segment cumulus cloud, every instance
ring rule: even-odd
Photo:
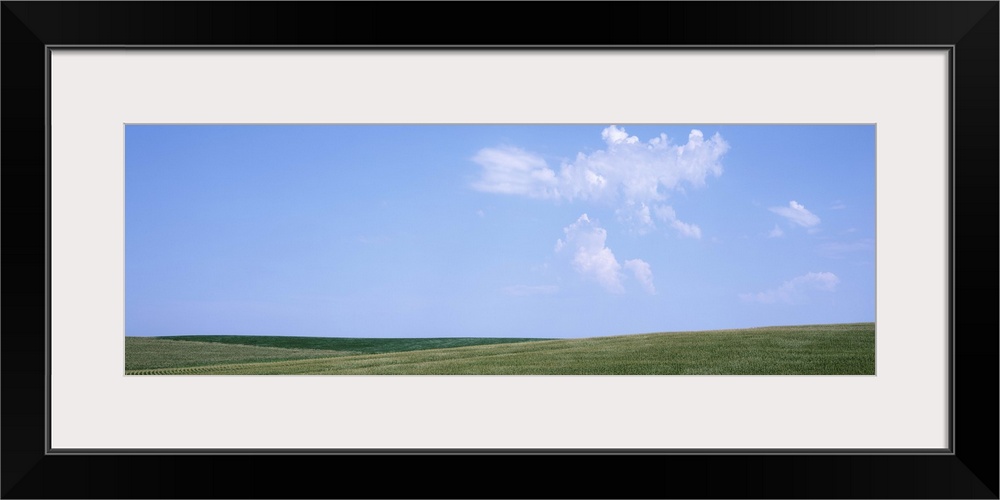
[[[573,160],[562,162],[557,171],[540,156],[514,147],[483,148],[471,159],[481,167],[480,177],[471,186],[481,191],[543,199],[592,201],[619,205],[619,216],[645,230],[655,226],[647,211],[653,203],[665,200],[670,192],[684,188],[705,186],[708,176],[719,177],[722,173],[721,157],[730,149],[728,144],[718,133],[707,139],[700,130],[691,130],[685,144],[676,144],[663,133],[645,142],[612,124],[600,133],[606,147],[588,154],[580,151]]]
[[[777,225],[775,225],[773,229],[768,233],[768,237],[773,238],[780,237],[784,235],[784,233],[782,229]]]
[[[573,267],[579,274],[596,281],[609,292],[616,293],[623,293],[621,266],[610,249],[605,246],[607,235],[606,230],[592,222],[587,215],[583,214],[576,222],[564,228],[565,240],[561,239],[556,242],[556,252],[567,249],[573,252],[572,263]]]
[[[709,175],[717,177],[722,174],[721,158],[728,150],[729,146],[718,133],[706,141],[701,131],[692,130],[685,145],[676,145],[664,134],[644,142],[613,125],[602,132],[607,148],[587,154],[579,152],[573,161],[562,163],[559,172],[560,193],[565,199],[600,200],[613,200],[622,199],[638,204],[665,199],[667,193],[687,184],[693,187],[703,186]]]
[[[634,144],[640,142],[637,136],[630,136],[625,132],[624,128],[619,129],[614,125],[612,125],[602,131],[602,138],[610,145],[623,143]]]
[[[835,290],[840,281],[835,274],[828,272],[811,272],[787,281],[777,288],[757,293],[741,294],[740,298],[746,301],[764,303],[764,304],[781,303],[794,304],[802,301],[810,291],[822,291],[831,292]]]
[[[559,287],[555,285],[514,285],[503,288],[503,293],[514,296],[525,296],[545,294],[552,294],[558,292]]]
[[[576,221],[563,229],[565,237],[556,241],[555,248],[556,253],[565,251],[572,254],[572,267],[578,274],[596,282],[610,293],[625,293],[625,288],[623,284],[624,275],[622,271],[623,267],[618,261],[611,249],[606,246],[607,231],[589,218],[587,214],[582,214]],[[633,259],[625,261],[624,268],[632,273],[646,292],[655,293],[652,270],[648,263],[640,259]]]
[[[771,207],[769,210],[788,219],[791,222],[803,227],[812,228],[820,223],[820,218],[808,210],[802,205],[793,200],[791,200],[788,207]]]
[[[630,270],[646,292],[650,294],[655,294],[655,288],[653,282],[653,275],[649,264],[641,259],[633,259],[625,261],[624,265],[625,269]]]

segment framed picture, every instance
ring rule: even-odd
[[[997,498],[996,435],[996,406],[996,347],[994,314],[957,300],[993,287],[993,274],[967,271],[997,238],[959,227],[995,228],[998,67],[996,2],[711,4],[691,3],[621,4],[619,20],[596,4],[574,7],[575,15],[620,37],[612,46],[595,35],[566,33],[572,44],[520,43],[492,27],[471,31],[437,20],[435,13],[523,25],[529,31],[564,22],[509,3],[500,14],[475,4],[145,3],[4,2],[3,7],[5,217],[8,264],[23,260],[26,273],[9,268],[3,358],[3,497],[302,497],[328,479],[287,481],[303,465],[336,468],[353,478],[374,467],[402,480],[348,485],[324,496],[887,497]],[[480,483],[480,492],[425,481],[439,467]],[[575,484],[539,477],[562,461],[588,480]],[[497,466],[539,481],[534,489],[495,480]],[[358,335],[323,339],[332,324],[345,331],[401,332]],[[823,323],[811,331],[743,328]],[[247,466],[280,473],[245,475]]]

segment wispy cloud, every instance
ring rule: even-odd
[[[514,285],[503,288],[502,290],[505,294],[515,296],[525,296],[547,294],[553,294],[558,292],[559,287],[555,285]]]
[[[773,238],[775,238],[783,236],[784,234],[783,230],[777,225],[775,225],[773,229],[768,233],[768,237]]]
[[[615,210],[619,220],[638,234],[645,234],[655,229],[655,224],[652,218],[649,206],[644,203],[637,204],[632,201],[626,201],[625,205]]]
[[[697,239],[701,239],[701,229],[696,225],[683,222],[677,219],[676,213],[672,207],[665,205],[658,205],[654,210],[659,219],[667,223],[682,236]]]
[[[556,247],[557,253],[567,248],[573,252],[572,264],[574,269],[581,275],[596,281],[606,290],[613,293],[623,293],[621,266],[610,249],[605,246],[607,231],[591,221],[587,214],[583,214],[576,222],[564,228],[565,240],[561,239],[557,240]]]
[[[656,227],[648,211],[653,203],[665,200],[670,192],[688,187],[704,187],[709,176],[718,177],[723,173],[721,159],[730,147],[718,133],[707,139],[700,130],[691,130],[685,144],[676,144],[663,133],[645,142],[612,124],[603,130],[601,135],[606,147],[588,154],[580,151],[572,160],[562,162],[557,171],[539,155],[514,147],[483,148],[471,160],[481,167],[480,176],[471,186],[480,191],[543,199],[573,201],[577,200],[598,202],[618,205],[619,217],[644,232]],[[682,223],[673,225],[676,229],[683,231]]]
[[[650,294],[655,294],[655,287],[653,283],[653,275],[649,264],[641,259],[626,260],[624,265],[625,269],[630,270],[646,292]]]
[[[771,207],[769,210],[785,218],[791,222],[800,226],[808,228],[812,228],[820,223],[820,218],[808,210],[803,205],[791,200],[788,207]]]
[[[804,300],[809,291],[822,291],[831,292],[835,290],[840,281],[835,274],[828,272],[811,272],[787,281],[777,288],[757,293],[740,294],[740,298],[745,301],[756,302],[767,304],[778,303],[795,304]]]
[[[839,200],[837,200],[833,202],[833,203],[830,207],[830,209],[835,210],[842,210],[847,208],[847,205],[843,202]]]
[[[546,199],[560,199],[558,187],[559,182],[554,171],[548,168],[546,162],[542,157],[515,147],[504,146],[497,148],[484,148],[471,159],[482,167],[481,178],[472,184],[473,188],[481,191]]]

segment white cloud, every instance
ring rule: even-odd
[[[602,137],[609,145],[618,144],[624,142],[629,144],[633,144],[639,142],[638,136],[630,136],[625,132],[624,128],[619,129],[614,125],[612,125],[602,131]]]
[[[560,192],[565,199],[598,200],[614,201],[620,198],[637,204],[666,199],[667,193],[680,187],[684,183],[694,187],[703,186],[708,175],[719,177],[722,173],[721,157],[729,150],[729,145],[717,134],[707,141],[699,130],[692,130],[685,145],[676,145],[663,134],[645,143],[613,125],[601,132],[608,148],[587,154],[579,152],[573,161],[562,163],[559,172]]]
[[[773,238],[780,237],[784,235],[784,233],[782,229],[777,225],[775,225],[773,229],[768,233],[768,237]]]
[[[793,200],[791,200],[788,207],[771,207],[769,210],[784,217],[790,221],[803,227],[809,228],[820,224],[820,218],[808,210],[802,205]]]
[[[640,259],[632,259],[625,261],[624,265],[625,269],[630,270],[634,275],[646,292],[650,294],[655,294],[655,288],[653,282],[653,275],[649,264]]]
[[[516,296],[525,296],[545,294],[552,294],[558,292],[559,287],[555,285],[514,285],[503,288],[503,292],[509,295]]]
[[[793,304],[802,301],[809,291],[824,291],[831,292],[835,290],[840,281],[835,274],[828,272],[811,272],[787,281],[777,288],[763,292],[748,294],[741,294],[740,298],[746,301],[757,302],[768,304],[775,303],[784,303]]]
[[[639,234],[645,234],[651,231],[656,227],[651,216],[650,207],[643,202],[637,205],[633,202],[629,201],[622,207],[615,211],[620,221],[624,223],[633,230]]]
[[[654,211],[657,217],[662,220],[667,221],[676,220],[676,213],[674,209],[670,206],[664,205],[659,205],[654,208]]]
[[[673,220],[671,226],[679,232],[683,236],[699,239],[701,238],[701,231],[699,227],[695,225],[682,222],[678,220]]]
[[[554,252],[572,251],[572,268],[582,276],[595,281],[608,291],[614,293],[624,293],[622,266],[617,260],[611,249],[606,246],[607,231],[589,218],[587,214],[582,214],[576,221],[563,229],[566,238],[557,240]],[[649,264],[641,259],[632,259],[625,262],[624,268],[631,271],[645,291],[651,294],[655,293],[653,282],[653,275]]]
[[[666,205],[659,205],[654,208],[655,215],[663,221],[669,223],[681,236],[701,239],[701,229],[696,225],[683,222],[677,219],[675,210],[671,207]]]
[[[682,189],[684,185],[695,187],[704,186],[708,176],[719,177],[722,173],[721,159],[730,147],[718,133],[706,139],[701,131],[692,129],[685,144],[675,144],[664,133],[645,142],[612,124],[601,132],[607,148],[589,153],[578,152],[574,159],[561,163],[557,172],[539,155],[511,147],[482,149],[471,159],[481,167],[480,178],[471,185],[481,191],[543,199],[592,201],[620,205],[621,216],[647,230],[654,227],[651,219],[635,212],[649,206],[652,202],[665,200],[670,192]],[[679,226],[678,230],[694,233],[693,229]]]
[[[838,200],[833,203],[830,208],[834,210],[842,210],[847,208],[847,205],[843,202],[839,200]]]
[[[593,223],[585,213],[576,222],[564,228],[565,240],[558,240],[556,246],[556,252],[569,247],[573,252],[572,265],[579,274],[596,281],[609,292],[616,293],[623,293],[621,266],[617,261],[612,251],[605,246],[607,235],[606,230]]]
[[[473,188],[482,191],[525,196],[535,198],[559,199],[558,182],[555,172],[547,167],[545,160],[539,156],[514,147],[502,147],[498,148],[484,148],[471,159],[482,167],[481,179],[472,184]]]

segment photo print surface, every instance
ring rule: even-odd
[[[129,375],[875,375],[875,125],[618,124],[428,125],[125,125],[125,373]]]

